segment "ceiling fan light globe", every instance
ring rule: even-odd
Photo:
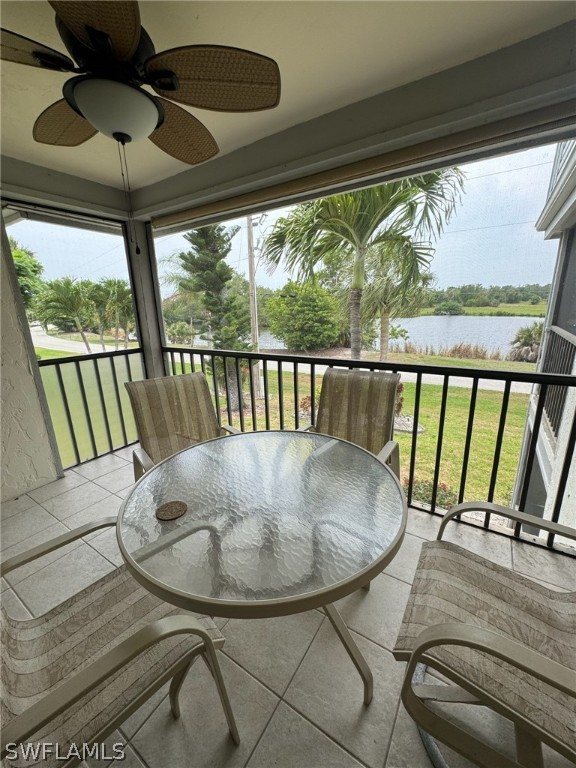
[[[115,134],[122,134],[132,141],[137,141],[148,137],[156,128],[162,118],[157,105],[153,98],[141,89],[117,81],[98,78],[86,78],[75,81],[73,93],[75,102],[83,117],[101,133],[111,138],[116,138]]]

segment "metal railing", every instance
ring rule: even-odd
[[[146,377],[142,351],[138,349],[42,360],[38,362],[63,467],[68,468],[111,452],[136,441],[136,431],[131,408],[123,382]]]
[[[322,373],[328,367],[400,372],[404,386],[403,394],[412,413],[411,431],[403,435],[396,432],[394,439],[401,442],[402,478],[409,506],[433,512],[438,508],[467,500],[483,499],[509,505],[522,451],[521,446],[531,403],[533,412],[532,431],[525,459],[519,506],[523,510],[526,501],[548,393],[556,388],[576,388],[576,376],[376,362],[230,351],[164,347],[167,375],[200,370],[207,376],[219,421],[247,430],[299,428],[305,420],[313,424]],[[558,487],[552,507],[552,520],[558,523],[576,440],[576,417],[573,413],[565,453]],[[511,479],[502,477],[504,458],[509,459],[511,451],[518,457]],[[233,409],[230,385],[243,394],[244,408]],[[447,489],[445,479],[447,473],[458,479],[454,489]],[[488,425],[479,423],[479,411],[488,412]],[[427,446],[425,450],[420,421],[425,422]],[[489,513],[481,521],[486,529],[491,525]],[[446,503],[447,490],[452,490],[452,498]],[[454,414],[457,399],[458,416]],[[306,413],[300,407],[305,401]]]
[[[576,388],[576,376],[473,369],[229,351],[163,347],[167,376],[201,369],[208,380],[219,421],[247,430],[292,429],[314,421],[322,375],[327,366],[398,372],[402,377],[405,412],[411,412],[407,431],[394,434],[401,447],[403,481],[410,506],[434,513],[461,501],[480,499],[510,504],[522,452],[522,442],[530,411],[531,435],[526,453],[519,507],[524,507],[545,410],[552,392]],[[146,378],[142,352],[138,349],[40,361],[39,365],[63,465],[69,468],[133,443],[138,438],[124,382]],[[558,522],[576,440],[576,416],[564,414],[558,425],[569,432],[564,455],[557,492],[552,507],[552,520]],[[490,514],[481,521],[487,529],[490,524]]]
[[[547,373],[570,374],[574,371],[574,365],[576,357],[576,337],[570,333],[557,326],[549,326],[548,331],[547,341],[542,360],[542,371]],[[554,436],[557,437],[562,420],[568,389],[564,386],[551,385],[549,389],[546,398],[544,409]]]

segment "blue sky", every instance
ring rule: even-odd
[[[535,223],[545,202],[555,149],[554,144],[461,166],[466,176],[462,201],[440,240],[436,244],[432,267],[439,287],[475,283],[488,285],[538,283],[544,284],[551,281],[558,245],[557,241],[545,241],[542,233],[535,232]],[[34,252],[45,266],[44,279],[51,279],[68,275],[96,280],[102,277],[128,277],[122,241],[117,236],[24,220],[10,227],[8,233]],[[242,228],[234,240],[229,262],[238,271],[247,276],[248,266],[246,228],[246,219],[232,221]],[[167,269],[163,264],[163,259],[173,253],[186,248],[187,244],[181,234],[157,238],[156,247],[161,273]],[[255,241],[257,248],[279,215],[285,215],[289,209],[281,209],[255,218]],[[289,278],[280,268],[271,276],[261,264],[257,268],[257,284],[278,288]],[[171,290],[165,287],[162,293],[167,294]]]

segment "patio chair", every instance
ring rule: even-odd
[[[191,445],[229,433],[238,433],[236,429],[219,425],[204,373],[193,373],[124,383],[130,398],[136,424],[140,447],[133,451],[134,474],[136,481],[149,469],[162,460]]]
[[[576,761],[576,592],[560,592],[546,587],[451,543],[440,541],[446,525],[455,516],[472,509],[490,512],[576,540],[576,530],[492,503],[464,503],[453,508],[444,517],[436,541],[424,544],[394,652],[395,659],[408,662],[402,689],[402,700],[407,711],[424,731],[475,763],[486,768],[543,768],[542,744],[546,744],[571,761]],[[508,756],[449,719],[445,703],[440,709],[433,702],[485,705],[510,720],[515,728],[516,760]],[[444,686],[417,684],[425,669],[423,665],[444,675],[453,685]]]
[[[396,476],[399,477],[399,451],[398,444],[392,440],[393,436],[396,392],[400,376],[396,374],[377,371],[365,371],[328,368],[324,374],[315,426],[302,427],[302,431],[312,431],[343,439],[361,446],[376,455],[385,463],[389,463]]]
[[[78,765],[81,745],[99,744],[160,687],[170,679],[169,697],[173,717],[179,718],[178,693],[188,672],[199,656],[206,662],[216,684],[232,738],[238,745],[239,737],[216,652],[225,642],[212,619],[181,611],[150,594],[135,581],[124,566],[105,576],[42,616],[28,620],[17,620],[8,616],[2,606],[2,642],[1,651],[3,691],[1,717],[2,723],[1,754],[6,766],[41,764],[49,767]],[[1,567],[2,575],[93,531],[117,523],[113,517],[78,528],[3,563]],[[39,745],[39,757],[29,762],[15,756],[16,745]]]

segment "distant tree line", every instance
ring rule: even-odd
[[[529,284],[518,286],[507,285],[501,286],[485,286],[478,284],[467,284],[460,286],[452,286],[445,289],[428,289],[425,294],[423,306],[430,307],[436,307],[443,304],[455,302],[463,307],[498,307],[502,304],[509,304],[526,303],[537,304],[543,301],[548,301],[552,285]]]

